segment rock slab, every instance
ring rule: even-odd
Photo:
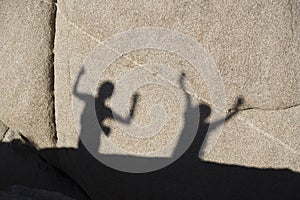
[[[53,90],[53,56],[52,51],[53,45],[52,41],[54,32],[53,28],[55,13],[54,5],[50,1],[36,1],[5,0],[0,2],[1,11],[0,12],[1,23],[0,28],[0,44],[1,48],[0,55],[1,59],[0,64],[1,68],[0,81],[0,87],[1,95],[0,102],[1,106],[0,115],[0,119],[9,127],[25,135],[39,147],[47,147],[54,146],[56,139],[54,123]]]

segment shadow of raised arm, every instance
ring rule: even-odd
[[[84,67],[82,67],[79,72],[75,83],[72,91],[72,94],[78,98],[82,100],[87,98],[90,95],[82,93],[78,92],[78,85],[81,77],[85,72]]]
[[[129,124],[134,116],[137,102],[138,98],[139,95],[136,92],[133,96],[133,100],[132,105],[130,110],[130,114],[126,117],[125,118],[121,116],[113,111],[112,112],[115,119],[116,120],[123,123],[128,124]]]

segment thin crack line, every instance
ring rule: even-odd
[[[74,23],[69,20],[60,10],[58,6],[57,7],[57,13],[59,13],[62,17],[64,19],[70,24],[74,27],[81,33],[87,36],[91,39],[98,43],[100,43],[102,42],[87,32],[83,30],[83,29],[79,27]]]
[[[51,52],[50,58],[49,59],[49,63],[51,66],[49,73],[50,77],[50,86],[49,91],[51,95],[51,102],[52,112],[50,115],[52,123],[51,125],[51,129],[53,129],[53,134],[51,134],[51,139],[54,144],[55,147],[56,145],[58,140],[57,135],[56,117],[55,104],[55,92],[54,94],[55,88],[55,82],[54,84],[55,78],[54,58],[54,50],[56,31],[56,27],[57,11],[58,7],[56,2],[53,0],[50,2],[42,0],[40,2],[47,4],[50,6],[50,19],[49,23],[50,29],[50,43],[49,48]],[[36,7],[38,6],[38,2],[35,6]]]
[[[273,109],[264,108],[254,107],[249,107],[236,109],[240,111],[254,110],[267,111],[271,111],[269,112],[273,111],[277,112],[275,111],[283,111],[288,110],[292,108],[296,108],[296,107],[300,106],[300,104],[297,104],[289,106],[283,108]]]
[[[59,13],[67,22],[73,26],[81,33],[85,35],[91,39],[99,44],[101,44],[115,53],[120,54],[122,54],[121,53],[109,46],[104,43],[100,40],[95,37],[89,33],[85,31],[67,18],[59,9],[57,6],[57,13]],[[202,98],[196,95],[196,94],[181,88],[180,88],[175,84],[162,76],[158,74],[157,76],[163,80],[167,82],[178,89],[181,89],[186,93],[195,98],[211,106],[215,109],[219,111],[221,111],[221,109],[216,106],[215,105],[208,102],[208,100]],[[256,107],[251,107],[247,108],[239,109],[240,111],[245,110],[249,110],[253,109],[258,110],[272,111],[285,110],[295,107],[300,106],[300,104],[295,104],[297,105],[292,105],[284,108],[272,109],[267,109]],[[153,75],[154,72],[140,64],[134,60],[125,55],[121,55],[129,61],[138,66],[143,68],[150,73],[152,73]]]
[[[262,130],[252,123],[249,122],[243,118],[239,117],[239,119],[258,132],[267,138],[271,139],[274,143],[278,143],[285,148],[292,152],[293,153],[298,154],[300,153],[294,150],[294,149],[277,138],[274,137],[268,133]],[[89,33],[85,31],[74,23],[69,20],[59,9],[57,5],[57,13],[59,13],[69,24],[73,26],[81,33],[87,36],[99,44],[101,44],[108,48],[114,52],[121,55],[121,53],[109,46],[105,44],[101,41]],[[198,99],[211,106],[217,110],[221,111],[223,110],[217,107],[218,106],[213,105],[205,100],[203,100],[196,95],[184,90],[186,93]],[[155,73],[150,70],[146,68],[142,65],[133,60],[127,56],[125,55],[122,56],[134,64],[143,68],[150,73]],[[165,81],[166,81],[177,88],[180,88],[175,84],[173,83],[163,77],[159,75],[158,76],[158,77]]]
[[[121,56],[121,53],[109,46],[103,43],[103,42],[99,40],[95,37],[90,34],[79,27],[74,23],[70,21],[67,17],[62,14],[58,8],[57,11],[67,22],[73,26],[81,33],[87,36],[91,39],[99,44],[101,44],[115,53],[120,54]],[[183,89],[182,90],[191,96],[200,100],[205,103],[210,105],[216,109],[220,111],[222,110],[217,107],[218,106],[212,105],[206,100],[204,100],[199,97],[195,94]],[[134,60],[125,55],[122,55],[123,57],[134,64],[140,67],[141,67],[150,73],[154,74],[152,73],[155,73],[149,69],[148,69]],[[175,84],[162,76],[158,74],[157,76],[163,80],[167,82],[173,86],[179,89],[179,87]]]
[[[295,154],[300,155],[300,152],[299,152],[291,147],[291,146],[283,142],[279,139],[266,132],[267,131],[263,130],[252,123],[248,121],[243,117],[239,116],[237,116],[237,118],[249,126],[253,129],[255,130],[267,138],[268,138],[273,141],[273,142],[278,144],[282,146],[286,149],[290,151]]]
[[[58,8],[57,11],[67,22],[73,26],[81,33],[87,36],[91,39],[99,44],[102,43],[102,45],[114,52],[114,53],[121,54],[121,53],[116,50],[105,44],[101,41],[99,40],[95,37],[90,34],[82,29],[83,28],[78,27],[75,23],[71,22]],[[149,69],[148,69],[141,64],[140,64],[134,60],[125,55],[121,55],[129,61],[138,66],[141,67],[150,73],[154,74],[152,73],[155,73]],[[194,97],[195,98],[200,99],[204,102],[208,104],[209,104],[208,101],[202,99],[196,95],[183,89],[186,93]],[[167,79],[166,79],[158,74],[157,76],[163,80],[166,81],[172,85],[179,89],[179,87],[175,84]],[[216,106],[214,107],[217,109],[218,109]],[[219,110],[220,112],[220,109]]]
[[[51,27],[51,42],[50,46],[51,50],[51,72],[50,70],[51,76],[51,81],[50,86],[51,86],[50,90],[52,99],[52,111],[51,115],[53,123],[53,128],[54,132],[52,138],[53,141],[55,146],[57,145],[58,137],[57,133],[56,116],[55,97],[55,74],[54,57],[55,57],[54,53],[56,30],[56,22],[57,12],[57,8],[56,4],[51,3],[52,10],[51,17],[50,25]]]

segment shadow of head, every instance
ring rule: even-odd
[[[104,82],[98,89],[97,96],[97,98],[102,99],[106,99],[111,97],[114,91],[114,84],[112,82],[108,81]]]
[[[236,107],[239,107],[243,105],[245,101],[244,97],[241,96],[237,98]]]
[[[201,104],[199,105],[200,117],[200,122],[203,122],[207,120],[211,114],[211,107],[209,105],[205,104]]]

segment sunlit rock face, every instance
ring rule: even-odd
[[[174,1],[139,1],[134,3],[127,1],[120,3],[116,1],[105,2],[99,1],[64,1],[58,3],[55,46],[55,88],[56,122],[58,138],[58,146],[67,147],[77,147],[80,131],[73,117],[74,112],[72,92],[79,71],[99,46],[122,32],[145,27],[159,27],[183,33],[203,47],[215,64],[221,77],[226,96],[225,101],[227,110],[233,108],[237,98],[242,95],[244,102],[239,109],[255,108],[254,110],[241,112],[225,123],[220,137],[210,153],[202,156],[203,159],[218,162],[260,167],[288,167],[299,171],[298,150],[299,140],[295,139],[299,120],[293,116],[297,116],[298,108],[288,109],[297,106],[300,100],[299,83],[300,50],[299,25],[299,3],[295,1],[258,2],[216,1],[192,1],[188,2]],[[100,138],[98,152],[146,156],[165,145],[168,138],[176,141],[185,122],[182,110],[178,109],[179,104],[170,87],[163,87],[145,82],[144,85],[136,90],[140,95],[133,122],[145,127],[155,121],[151,120],[151,107],[160,101],[167,111],[165,129],[154,126],[148,134],[152,131],[162,134],[166,140],[161,138],[153,143],[150,137],[139,142],[129,139],[134,133],[124,129],[116,119],[107,119],[103,122],[112,131],[108,139],[114,146],[108,145]],[[214,108],[210,93],[210,89],[205,81],[206,73],[198,73],[190,62],[174,52],[165,51],[161,49],[141,49],[122,54],[100,74],[92,92],[96,97],[96,88],[106,81],[111,81],[114,85],[125,76],[147,64],[160,64],[173,68],[179,75],[182,71],[186,74],[185,79],[193,89],[187,92],[199,103],[205,102]],[[175,87],[181,88],[177,79],[154,67],[145,70],[152,76],[168,82]],[[175,142],[160,155],[166,157],[171,156],[176,148]],[[282,127],[285,122],[284,118],[289,118],[289,124],[283,131]],[[123,114],[124,119],[130,110],[128,106]],[[111,99],[106,104],[111,108]],[[108,46],[109,50],[119,46]],[[128,37],[128,42],[135,39]],[[219,119],[209,119],[213,122]],[[139,78],[147,77],[142,74]]]
[[[53,147],[55,144],[55,136],[53,98],[53,62],[52,51],[53,45],[52,43],[54,31],[54,5],[50,4],[51,1],[5,1],[0,2],[1,9],[0,14],[2,21],[0,27],[0,44],[1,48],[0,57],[1,57],[0,64],[1,68],[0,79],[0,88],[1,94],[0,103],[1,107],[0,112],[0,119],[11,128],[20,132],[27,136],[40,147]]]

